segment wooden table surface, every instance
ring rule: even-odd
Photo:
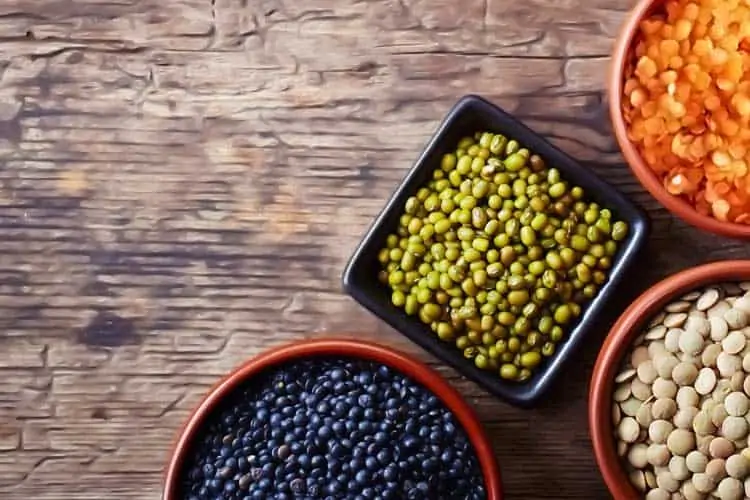
[[[479,93],[505,108],[614,183],[649,212],[655,225],[647,253],[622,298],[622,303],[661,277],[707,260],[750,256],[747,245],[701,233],[674,219],[642,190],[623,163],[608,123],[604,89],[608,52],[629,4],[610,0],[4,0],[0,10],[0,499],[157,499],[162,471],[176,429],[215,379],[259,351],[286,341],[346,331],[404,349],[435,362],[341,293],[340,274],[349,254],[451,105],[465,93]],[[587,380],[605,330],[594,336],[543,405],[527,412],[508,407],[450,370],[437,366],[475,406],[491,435],[510,499],[560,498],[597,499],[608,497],[591,453],[586,420]]]

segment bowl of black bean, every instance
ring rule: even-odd
[[[502,498],[500,472],[490,444],[473,410],[452,387],[433,370],[410,356],[376,344],[345,339],[320,339],[283,346],[256,356],[221,380],[195,409],[179,434],[166,471],[163,500],[273,499],[425,499],[496,500]]]
[[[342,275],[343,288],[360,304],[432,354],[503,399],[522,408],[536,404],[561,372],[563,366],[592,330],[599,329],[602,317],[647,239],[649,223],[646,215],[619,191],[506,112],[478,96],[467,96],[460,100],[448,114],[360,242]]]

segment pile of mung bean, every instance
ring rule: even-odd
[[[581,314],[582,309],[606,281],[620,242],[627,237],[628,225],[614,218],[611,211],[585,199],[583,188],[569,184],[556,168],[548,168],[543,159],[517,142],[502,135],[485,132],[461,139],[455,152],[444,155],[431,180],[406,201],[398,228],[378,255],[381,266],[380,280],[392,289],[392,303],[427,324],[442,341],[454,342],[457,348],[480,369],[493,371],[505,380],[526,381],[545,358],[551,356]]]
[[[719,499],[734,500],[750,497],[750,453],[748,432],[750,428],[750,295],[750,282],[742,283],[727,283],[691,292],[666,306],[637,338],[615,380],[613,418],[617,451],[625,461],[631,483],[650,500],[667,500],[678,498],[689,500]]]

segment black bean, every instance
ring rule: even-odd
[[[258,498],[293,499],[299,497],[313,499],[431,499],[449,498],[484,499],[486,495],[477,460],[465,434],[437,397],[387,367],[361,362],[323,360],[315,363],[301,362],[270,373],[237,393],[207,424],[196,444],[195,456],[184,474],[183,486],[186,500],[251,499]]]

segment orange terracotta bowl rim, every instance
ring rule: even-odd
[[[621,109],[625,66],[629,58],[631,46],[641,20],[648,15],[654,6],[660,4],[664,0],[639,0],[628,17],[615,44],[608,79],[609,112],[615,136],[624,157],[632,172],[651,195],[670,211],[686,222],[703,230],[725,236],[739,238],[750,238],[750,225],[719,221],[714,218],[700,213],[686,201],[669,193],[660,180],[651,170],[627,136],[625,121]]]
[[[750,280],[750,260],[730,260],[710,263],[682,271],[664,279],[650,288],[636,299],[618,319],[609,332],[598,355],[593,371],[589,391],[589,430],[596,460],[609,491],[615,499],[633,499],[641,497],[630,484],[620,459],[616,454],[611,414],[614,379],[623,357],[631,346],[632,342],[652,316],[670,301],[696,288],[720,282],[743,280]]]
[[[500,471],[489,440],[474,411],[454,388],[435,371],[423,363],[402,352],[371,342],[334,338],[297,342],[270,349],[252,358],[228,374],[215,385],[192,412],[179,433],[167,465],[164,478],[163,500],[179,500],[179,485],[184,466],[190,452],[190,447],[201,430],[203,424],[221,402],[237,388],[270,368],[312,357],[344,357],[361,359],[384,364],[422,385],[438,397],[453,414],[464,429],[478,458],[483,477],[488,500],[501,500],[503,496]]]

